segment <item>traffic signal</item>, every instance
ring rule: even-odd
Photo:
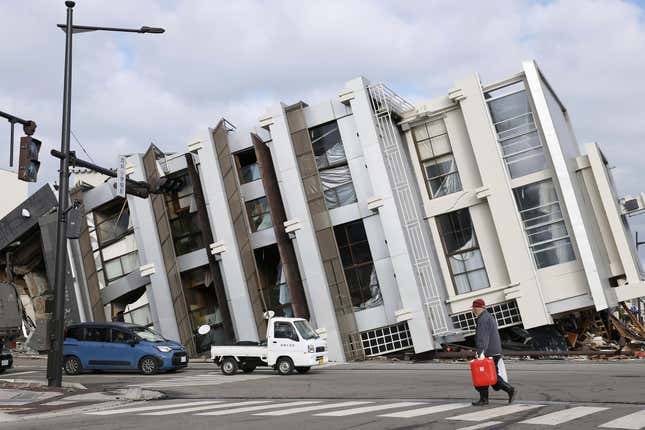
[[[30,136],[23,136],[20,140],[20,151],[18,177],[19,179],[28,182],[36,182],[40,163],[38,160],[39,153],[41,146],[41,141]]]

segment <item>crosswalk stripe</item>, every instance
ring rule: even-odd
[[[281,410],[268,412],[259,413],[253,415],[262,416],[281,416],[294,414],[298,413],[337,408],[363,405],[372,403],[374,402],[362,401],[348,401],[350,402],[345,402],[328,404],[324,405],[308,406],[304,407],[290,408],[285,410]]]
[[[450,404],[436,405],[422,408],[414,409],[398,412],[387,414],[379,415],[379,417],[396,418],[409,418],[433,414],[463,408],[470,406],[470,403],[454,403]]]
[[[472,426],[464,427],[457,429],[458,430],[477,430],[482,429],[501,424],[503,424],[503,422],[499,421],[490,421],[482,423],[473,425]]]
[[[241,406],[247,406],[261,404],[270,402],[266,400],[264,401],[248,401],[222,404],[206,405],[184,408],[167,410],[152,412],[144,413],[138,415],[153,416],[159,416],[176,414],[207,410],[227,408]]]
[[[522,424],[530,424],[554,426],[557,425],[608,409],[604,407],[592,407],[580,406],[551,413],[526,420],[519,422]]]
[[[87,412],[86,414],[93,415],[111,415],[128,413],[133,412],[138,412],[149,411],[173,408],[189,406],[196,406],[210,404],[221,403],[221,400],[217,400],[213,401],[209,401],[191,402],[175,404],[170,404],[163,402],[165,404],[154,406],[138,407],[118,409],[114,409],[91,412]]]
[[[602,428],[612,428],[616,429],[639,430],[645,428],[645,410],[640,410],[640,411],[630,414],[608,422],[603,424],[598,427]]]
[[[412,406],[416,406],[426,404],[422,402],[400,402],[398,403],[390,404],[386,404],[371,406],[367,406],[338,411],[328,412],[319,414],[315,414],[315,416],[333,416],[338,417],[378,411],[390,409],[401,408]]]
[[[465,414],[447,418],[449,420],[476,421],[484,421],[490,419],[525,411],[545,406],[543,405],[516,404],[489,409],[480,409],[475,412]]]
[[[320,401],[298,401],[294,402],[270,405],[253,406],[238,408],[230,409],[219,411],[202,413],[194,414],[201,416],[215,416],[232,414],[248,412],[256,411],[266,409],[274,409],[284,407],[294,406],[298,406],[310,404],[320,403]]]

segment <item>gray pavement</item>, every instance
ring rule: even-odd
[[[480,410],[467,405],[476,394],[471,387],[467,363],[450,363],[370,362],[332,366],[303,375],[279,376],[268,370],[260,370],[248,375],[222,376],[212,363],[194,363],[185,371],[148,377],[134,374],[92,373],[64,379],[83,384],[89,391],[112,390],[129,386],[139,386],[164,392],[169,399],[150,402],[99,402],[77,408],[49,412],[47,423],[55,428],[130,429],[201,428],[246,429],[341,429],[350,428],[373,429],[416,429],[511,428],[515,429],[574,428],[645,428],[645,362],[641,360],[619,361],[508,361],[510,381],[520,389],[516,405],[509,410],[503,394],[493,393],[491,406]],[[2,430],[42,428],[34,411],[22,415],[32,419],[15,422],[17,414],[11,414],[2,424]],[[12,373],[29,372],[30,379],[44,374],[44,366],[20,360]]]

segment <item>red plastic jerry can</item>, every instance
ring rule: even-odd
[[[495,363],[493,359],[489,357],[477,358],[470,362],[471,373],[474,387],[478,387],[491,386],[497,384],[497,375]]]

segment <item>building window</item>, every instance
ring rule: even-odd
[[[337,123],[335,121],[309,129],[310,137],[327,208],[332,209],[342,206],[354,203],[357,201],[356,195]]]
[[[273,244],[265,247],[259,248],[254,250],[260,281],[262,295],[265,300],[267,309],[274,311],[276,316],[285,317],[294,317],[290,289],[289,289],[277,245]]]
[[[249,183],[261,179],[261,172],[256,157],[255,150],[252,148],[237,153],[234,155],[239,178],[241,184]]]
[[[462,190],[462,186],[444,121],[441,119],[422,124],[412,128],[412,132],[413,136],[428,188],[431,198],[434,198],[457,192]]]
[[[575,256],[553,181],[549,179],[514,189],[515,198],[518,206],[528,240],[537,268],[542,268],[574,260]]]
[[[528,95],[523,82],[519,82],[503,88],[489,92],[485,94],[501,148],[511,178],[519,177],[542,170],[546,168],[546,161],[544,149],[540,139]]]
[[[193,191],[193,185],[188,174],[184,173],[181,177],[183,185],[180,189],[171,192],[165,193],[165,199],[176,255],[182,255],[204,248],[202,233],[199,227],[197,208]]]
[[[402,322],[394,325],[366,331],[361,333],[361,338],[364,351],[366,356],[376,356],[406,349],[411,348],[413,345],[409,329],[407,322]]]
[[[246,208],[252,232],[255,232],[267,229],[272,227],[272,223],[268,201],[266,197],[262,197],[257,199],[246,202]]]
[[[116,199],[87,214],[86,219],[97,272],[97,278],[101,289],[110,283],[130,273],[139,267],[138,253],[128,206],[126,201],[122,199]]]
[[[462,294],[490,287],[489,282],[473,226],[471,217],[468,209],[464,209],[442,215],[436,218],[453,280],[457,294]]]
[[[503,328],[521,324],[522,322],[520,311],[515,300],[504,302],[487,306],[487,310],[494,316],[497,321],[499,328]],[[455,328],[465,332],[465,334],[474,334],[476,327],[476,317],[471,309],[464,312],[452,315],[451,318]]]
[[[223,318],[216,298],[212,275],[208,266],[202,267],[181,273],[181,279],[185,298],[191,322],[192,329],[195,330],[202,325],[210,325],[217,330],[223,328]]]
[[[356,310],[364,309],[382,305],[383,301],[366,234],[362,220],[358,220],[346,224],[335,226],[334,231],[353,305]]]

